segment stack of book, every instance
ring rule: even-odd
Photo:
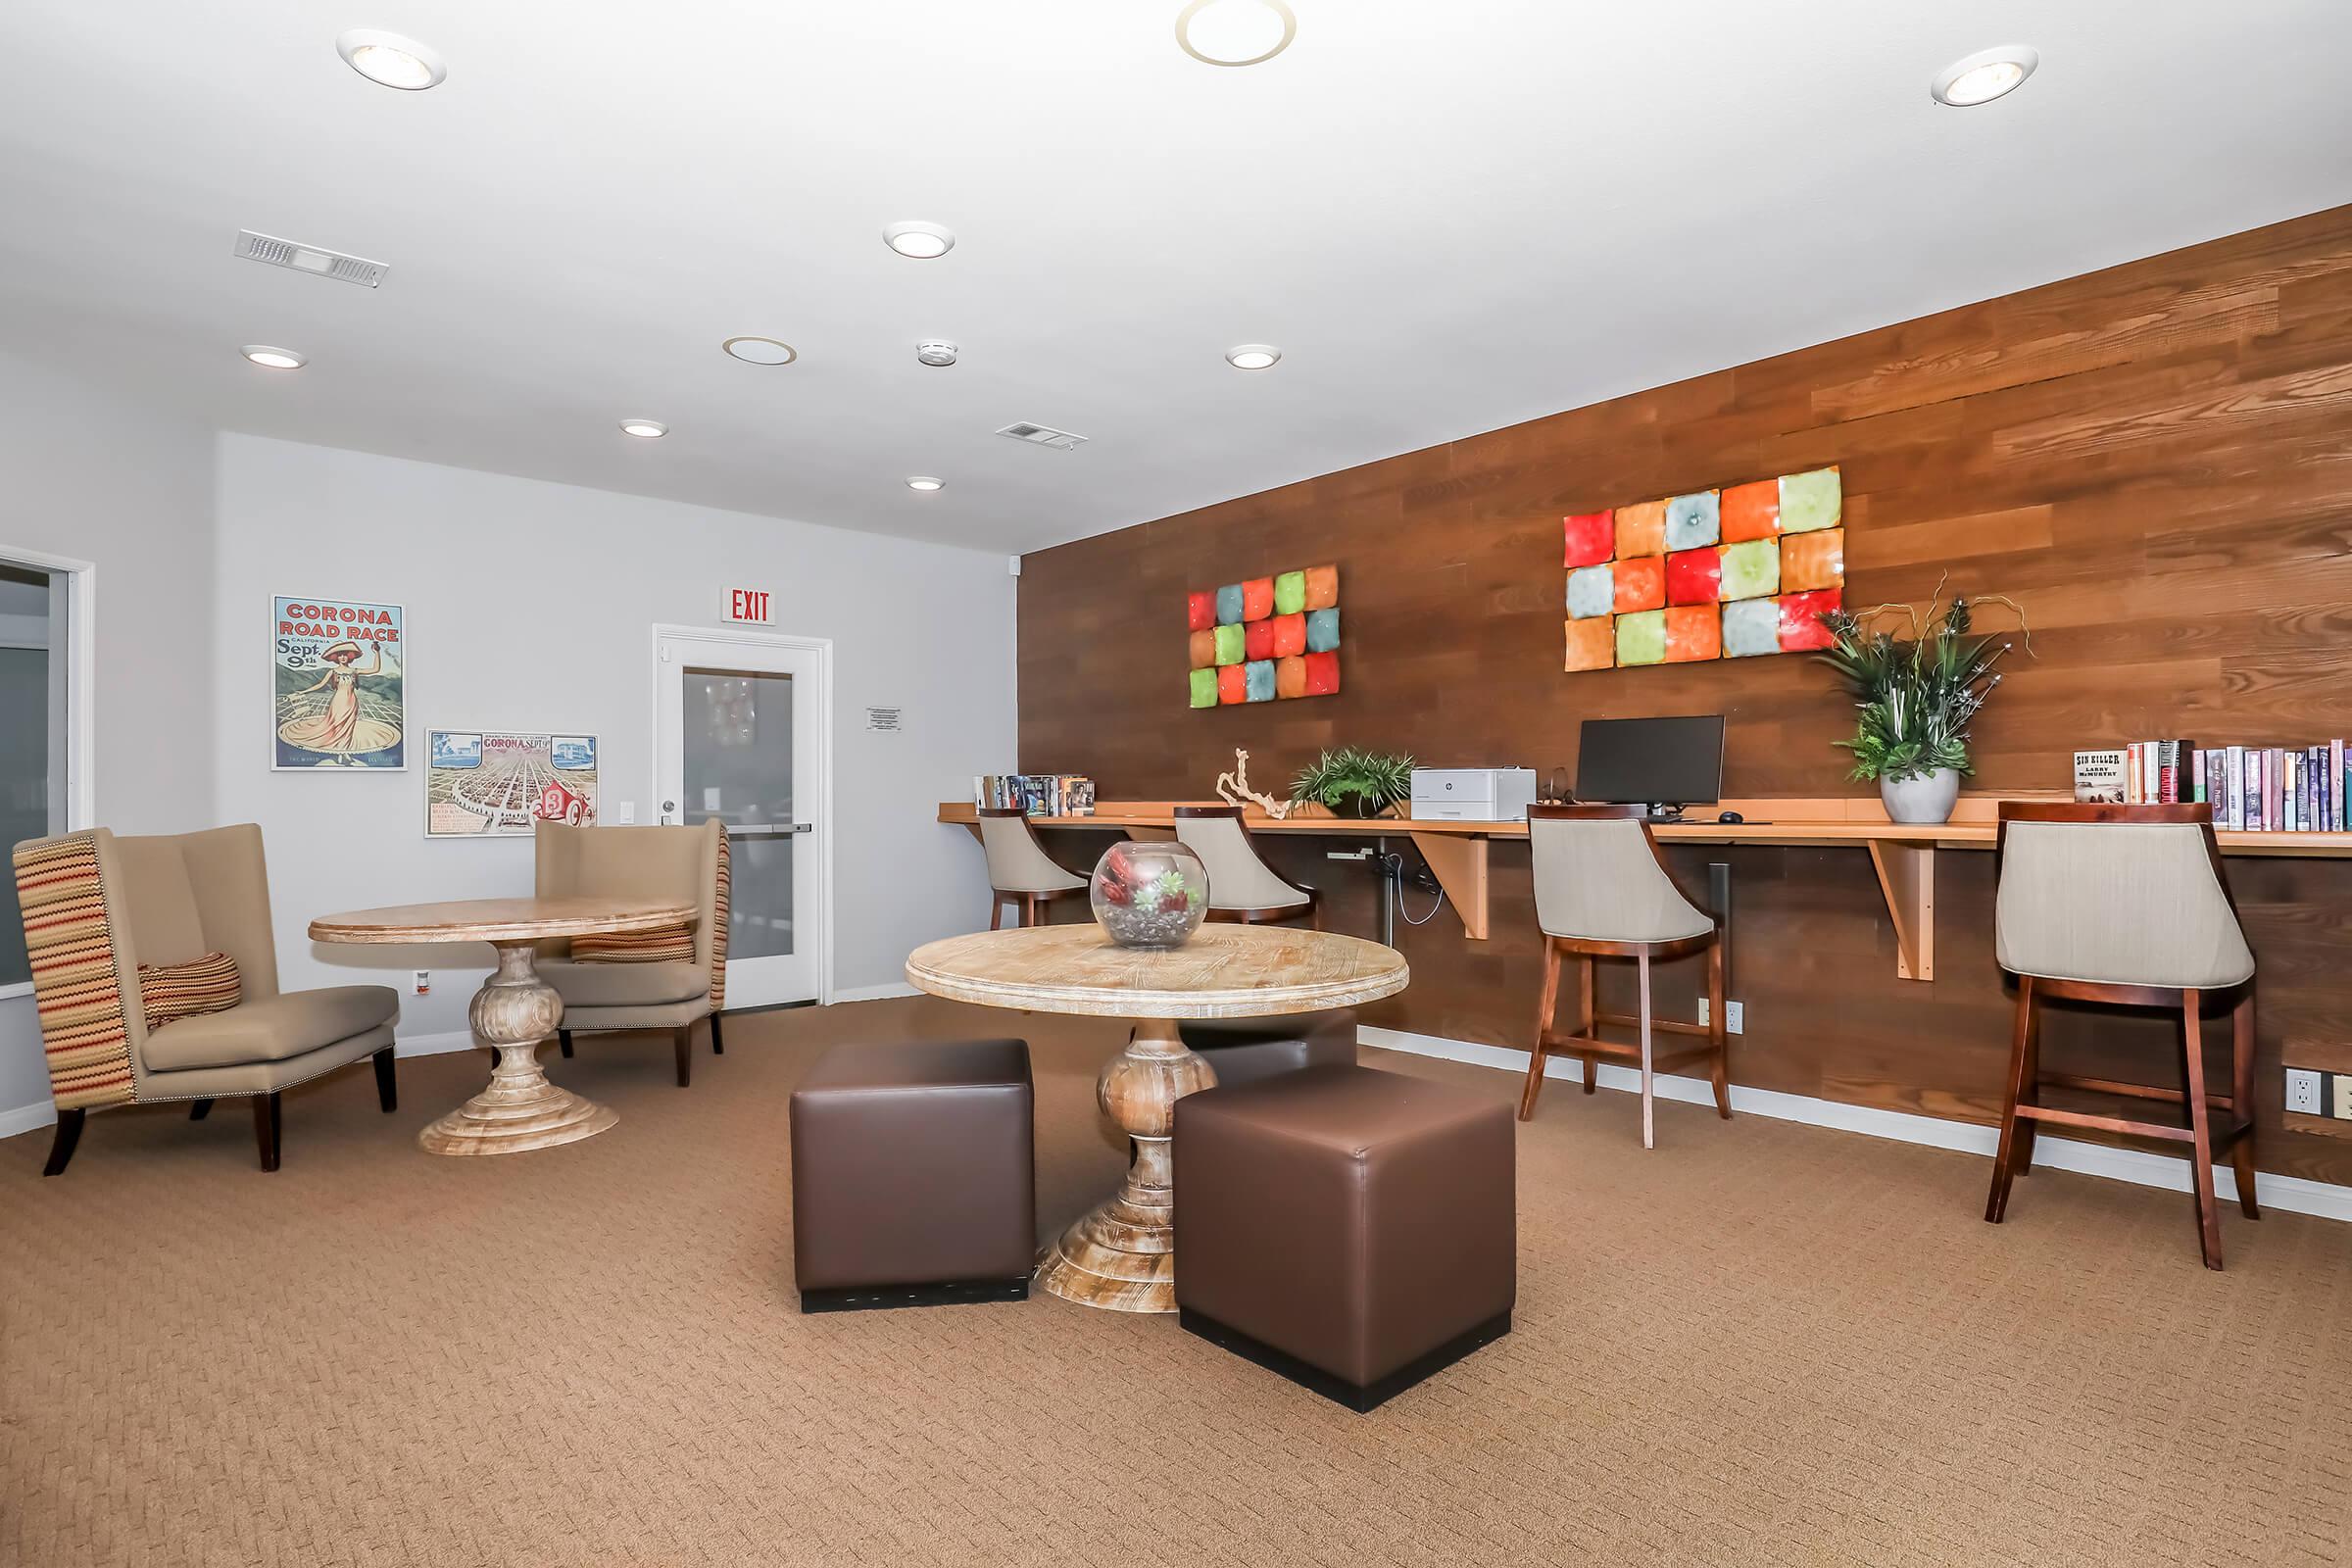
[[[1095,785],[1086,775],[975,775],[974,798],[976,807],[998,808],[1018,808],[1033,816],[1092,815],[1095,811]]]
[[[2184,802],[2211,804],[2216,828],[2248,831],[2347,831],[2345,741],[2338,739],[2303,748],[2202,747],[2185,740],[2132,743],[2121,749],[2075,753],[2075,796],[2078,801],[2145,804]]]

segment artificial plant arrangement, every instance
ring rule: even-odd
[[[1299,772],[1293,786],[1293,801],[1319,803],[1339,816],[1371,818],[1411,796],[1412,756],[1384,754],[1350,746],[1323,752],[1315,762]]]
[[[1890,814],[1897,821],[1939,821],[1948,817],[1961,775],[1974,772],[1969,747],[1971,723],[2003,676],[1995,667],[2012,645],[2004,635],[1974,630],[1977,605],[1997,603],[2015,614],[2031,655],[2030,632],[2021,607],[2004,596],[1955,597],[1945,605],[1941,581],[1924,613],[1915,606],[1888,603],[1858,613],[1831,610],[1819,616],[1835,641],[1816,658],[1836,671],[1851,693],[1859,714],[1854,738],[1834,743],[1853,755],[1852,779],[1879,781]],[[1878,624],[1900,616],[1907,624],[1907,641]]]

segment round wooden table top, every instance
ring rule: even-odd
[[[640,932],[698,921],[701,913],[695,906],[658,900],[568,896],[564,897],[484,899],[381,907],[320,916],[310,923],[308,936],[316,942],[347,944],[406,944],[441,942],[526,942],[585,935]]]
[[[1220,923],[1203,925],[1181,949],[1155,951],[1119,948],[1096,923],[1084,923],[978,933],[936,941],[915,951],[905,964],[907,980],[923,991],[953,1000],[1001,1007],[1100,1016],[1172,1019],[1266,1016],[1351,1005],[1391,995],[1406,987],[1410,971],[1400,953],[1377,943],[1340,934]]]

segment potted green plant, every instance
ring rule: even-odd
[[[1877,781],[1890,820],[1910,824],[1947,821],[1956,803],[1960,777],[1974,771],[1969,749],[1970,724],[2003,675],[1994,667],[2012,646],[2002,635],[1974,632],[1975,603],[1993,602],[2007,607],[2025,627],[2023,610],[2006,597],[1986,596],[1975,602],[1960,596],[1943,606],[1940,583],[1925,613],[1910,605],[1883,605],[1857,614],[1833,610],[1819,616],[1835,641],[1818,658],[1833,668],[1850,691],[1859,713],[1855,737],[1834,743],[1853,754],[1852,779]],[[1898,615],[1908,621],[1907,641],[1875,624]]]
[[[1376,753],[1352,746],[1323,752],[1315,762],[1302,770],[1294,782],[1293,801],[1319,803],[1341,817],[1374,818],[1396,804],[1410,798],[1414,760],[1410,756]]]

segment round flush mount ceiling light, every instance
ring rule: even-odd
[[[1974,53],[1939,72],[1931,85],[1935,100],[1953,107],[1973,107],[2000,98],[2024,83],[2038,66],[2038,52],[2027,46],[2004,46]]]
[[[722,347],[727,354],[741,361],[756,365],[772,367],[789,365],[797,361],[797,350],[781,341],[761,336],[736,336],[725,340]]]
[[[1259,344],[1245,344],[1230,349],[1224,357],[1233,368],[1245,370],[1259,370],[1271,368],[1282,359],[1281,351],[1271,345]]]
[[[365,28],[347,30],[336,39],[338,53],[356,72],[378,84],[404,91],[419,91],[435,86],[445,78],[446,69],[440,57],[428,47],[399,34]]]
[[[956,240],[952,232],[942,225],[925,221],[908,220],[890,223],[882,233],[887,245],[899,255],[913,259],[933,259],[943,256],[954,247]]]
[[[944,481],[937,477],[925,475],[908,476],[905,482],[909,489],[925,493],[941,491],[944,487]]]
[[[918,343],[915,351],[918,362],[925,366],[937,368],[951,367],[956,363],[959,351],[956,343],[945,340],[925,340]]]
[[[287,370],[299,369],[307,364],[307,357],[299,352],[280,347],[254,344],[242,346],[240,352],[245,359],[257,366],[272,369]]]
[[[1178,44],[1195,59],[1213,66],[1246,67],[1269,61],[1289,46],[1296,36],[1297,19],[1290,5],[1281,0],[1190,0],[1176,17],[1175,29]]]
[[[668,427],[663,422],[643,418],[625,418],[620,423],[619,428],[628,435],[644,439],[659,439],[668,434]]]

